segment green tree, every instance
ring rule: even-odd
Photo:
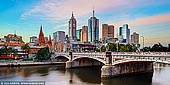
[[[0,57],[1,59],[2,51],[2,47],[0,50]]]
[[[169,48],[165,47],[159,43],[160,44],[154,44],[151,49],[152,52],[165,52],[169,50],[167,49]]]
[[[18,56],[18,51],[14,49],[13,52],[13,56],[15,56],[13,57]]]
[[[104,45],[100,48],[101,50],[101,52],[105,52],[106,51],[106,47]]]
[[[13,49],[11,47],[5,46],[1,48],[1,54],[5,54],[7,58],[7,54],[8,55],[13,52]]]
[[[42,48],[37,52],[36,57],[35,59],[39,61],[43,61],[51,59],[50,58],[49,53],[50,55],[49,48],[47,47],[43,48]]]
[[[95,52],[100,52],[100,50],[101,49],[97,48],[96,47]]]
[[[24,49],[24,52],[29,54],[30,46],[27,44],[23,45],[21,48],[23,51]],[[28,54],[27,57],[28,59]]]
[[[168,52],[170,52],[170,44],[168,44]]]
[[[119,46],[119,51],[122,52],[128,52],[128,50],[126,46],[127,45],[121,44]]]
[[[142,51],[147,52],[149,52],[151,49],[151,47],[144,47],[142,50]]]
[[[107,51],[112,51],[113,52],[117,50],[117,47],[116,49],[117,45],[116,43],[111,43],[109,42],[106,46]]]

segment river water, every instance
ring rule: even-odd
[[[146,74],[146,75],[127,76],[118,77],[114,78],[101,79],[101,67],[85,68],[73,69],[65,70],[65,67],[60,65],[46,65],[44,66],[34,66],[18,67],[14,67],[10,68],[6,67],[0,67],[0,81],[45,81],[45,85],[170,85],[170,66],[154,67],[154,71],[153,75]]]

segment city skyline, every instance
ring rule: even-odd
[[[109,24],[114,25],[115,29],[115,37],[118,32],[118,28],[124,24],[128,24],[131,31],[130,33],[137,32],[140,36],[144,36],[145,38],[145,45],[152,45],[155,43],[161,43],[165,45],[169,44],[170,42],[170,37],[168,36],[170,33],[170,1],[166,0],[162,1],[158,1],[150,0],[151,1],[145,0],[125,0],[127,1],[121,0],[99,0],[101,1],[96,0],[90,1],[92,0],[66,0],[68,1],[62,0],[43,0],[39,1],[31,0],[26,0],[22,1],[16,0],[1,0],[0,7],[0,12],[1,10],[0,17],[1,17],[0,22],[0,36],[1,38],[10,33],[13,34],[15,30],[17,35],[22,35],[25,42],[29,42],[29,38],[32,36],[38,36],[39,30],[39,28],[42,24],[43,28],[44,34],[47,37],[57,31],[65,31],[67,35],[68,33],[68,21],[73,10],[73,12],[78,24],[77,25],[77,29],[81,29],[83,25],[88,25],[88,19],[91,17],[93,8],[95,11],[95,15],[99,20],[99,28],[100,32],[98,33],[102,34],[101,30],[102,28],[102,24]],[[99,37],[101,38],[101,34]]]

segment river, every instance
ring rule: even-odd
[[[6,67],[0,67],[0,81],[45,81],[45,85],[170,85],[170,66],[168,66],[154,67],[154,71],[153,75],[147,75],[149,74],[144,75],[128,76],[119,77],[113,78],[109,78],[103,79],[100,77],[101,73],[101,67],[85,68],[73,69],[65,70],[64,66],[54,65],[46,65],[42,66],[34,66],[18,67],[14,67],[10,68]]]

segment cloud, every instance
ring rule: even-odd
[[[161,13],[163,14],[159,14],[150,16],[141,16],[143,17],[140,16],[134,19],[129,19],[128,17],[126,14],[127,17],[126,17],[122,15],[121,19],[116,22],[112,20],[108,20],[107,23],[112,24],[113,24],[117,27],[115,28],[120,28],[118,27],[124,25],[122,24],[127,24],[132,27],[133,25],[133,27],[136,26],[134,27],[138,26],[142,26],[154,24],[162,23],[169,22],[170,24],[170,13]]]
[[[69,18],[67,17],[71,17],[71,13],[73,10],[76,17],[81,17],[85,16],[89,14],[92,14],[92,9],[94,8],[97,12],[110,11],[114,13],[117,13],[119,11],[124,10],[122,9],[135,8],[137,6],[138,6],[143,2],[148,0],[45,0],[40,2],[37,5],[30,9],[26,12],[21,15],[21,19],[26,19],[33,16],[45,17],[49,17],[47,18],[52,21],[60,20],[64,20]],[[132,2],[134,3],[131,3]]]
[[[170,22],[170,14],[160,14],[158,15],[157,15],[146,17],[136,19],[132,21],[129,21],[129,24],[133,26],[141,25],[152,24],[166,22]]]
[[[67,22],[66,24],[61,24],[53,27],[56,29],[66,27],[68,26]]]

